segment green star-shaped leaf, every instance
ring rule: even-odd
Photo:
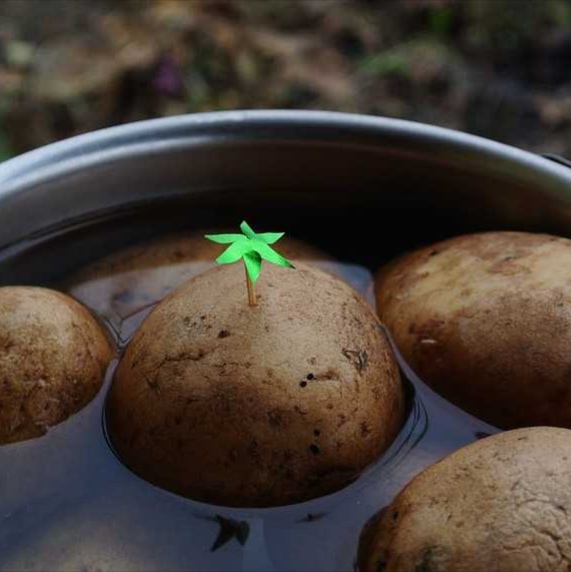
[[[292,264],[270,246],[283,237],[284,233],[269,232],[257,234],[244,220],[239,227],[243,234],[230,234],[204,235],[207,239],[217,243],[230,245],[215,261],[220,264],[229,264],[234,263],[242,259],[245,265],[248,276],[252,283],[256,282],[260,274],[263,259],[264,260],[283,267],[294,268]]]

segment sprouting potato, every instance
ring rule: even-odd
[[[403,395],[398,369],[380,325],[370,306],[344,282],[318,269],[297,262],[295,271],[267,265],[257,283],[258,306],[248,306],[242,265],[215,268],[190,280],[157,306],[133,337],[116,372],[107,404],[107,424],[114,448],[129,467],[150,482],[187,497],[220,504],[243,506],[267,506],[296,502],[332,492],[352,481],[390,446],[403,422]]]
[[[140,244],[121,250],[85,267],[69,279],[65,287],[67,291],[107,319],[115,323],[144,307],[157,302],[188,279],[215,266],[215,260],[224,248],[205,239],[202,233],[183,233]],[[287,237],[280,241],[280,253],[292,260],[331,260],[330,256],[304,242]]]

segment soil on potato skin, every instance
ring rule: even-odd
[[[5,0],[0,5],[0,159],[79,133],[134,120],[192,112],[242,108],[311,108],[367,113],[417,120],[471,132],[528,149],[571,156],[571,5],[565,0],[495,0],[394,2],[309,0],[291,2],[127,0],[118,3],[107,0]]]

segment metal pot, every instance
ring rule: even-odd
[[[263,211],[265,221],[287,217],[287,225],[278,227],[298,236],[327,233],[347,260],[374,264],[415,243],[483,228],[517,228],[569,233],[571,217],[571,170],[546,159],[514,148],[453,131],[402,121],[337,113],[260,111],[207,114],[156,120],[104,130],[45,147],[0,165],[0,283],[43,282],[29,268],[57,266],[62,275],[99,250],[147,233],[146,223],[131,222],[80,236],[76,243],[64,229],[140,207],[150,213],[154,234],[161,223],[167,230],[178,224],[203,226]],[[77,568],[84,568],[91,553],[96,568],[105,557],[118,569],[221,570],[350,570],[362,525],[421,468],[492,429],[437,397],[405,368],[416,389],[409,418],[390,452],[354,484],[330,496],[275,509],[228,509],[177,498],[136,479],[121,466],[104,441],[101,426],[104,393],[80,417],[45,442],[0,450],[0,465],[10,468],[3,477],[3,491],[9,501],[3,523],[8,535],[0,536],[0,552],[13,569],[20,569],[24,561],[37,570],[60,567],[62,555]],[[169,216],[161,215],[165,203]],[[64,512],[52,509],[52,501]]]
[[[38,231],[117,209],[161,199],[174,198],[220,204],[221,199],[235,205],[286,205],[295,209],[312,204],[321,207],[341,206],[345,209],[359,209],[397,229],[406,223],[407,232],[434,235],[434,227],[542,229],[566,234],[571,216],[571,170],[542,157],[481,138],[441,128],[397,120],[327,112],[299,111],[237,111],[158,119],[108,129],[83,135],[30,152],[0,165],[0,246],[5,246]],[[387,209],[396,211],[387,217]]]

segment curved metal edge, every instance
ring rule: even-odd
[[[529,169],[530,175],[538,170],[558,183],[571,184],[571,172],[548,159],[520,149],[480,137],[444,128],[409,121],[364,115],[322,111],[255,110],[205,113],[149,120],[113,127],[78,136],[40,148],[0,164],[0,198],[22,188],[28,188],[36,183],[57,178],[89,166],[119,159],[123,154],[133,156],[165,151],[173,146],[190,145],[205,137],[212,141],[258,140],[313,141],[346,143],[351,142],[379,146],[384,142],[408,142],[425,148],[435,155],[454,150],[477,159],[485,158],[497,162],[499,171],[511,164]]]
[[[541,156],[552,161],[561,165],[563,165],[569,168],[571,168],[571,161],[559,155],[554,154],[550,153],[542,153]]]

